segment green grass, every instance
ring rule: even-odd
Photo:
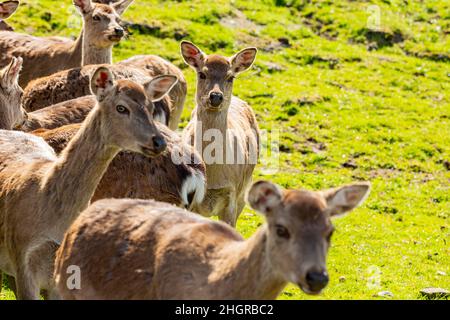
[[[158,54],[184,69],[190,88],[182,125],[187,124],[194,102],[194,73],[183,65],[179,52],[179,37],[184,36],[209,52],[218,52],[229,55],[246,46],[257,46],[260,50],[255,67],[236,81],[234,94],[249,102],[255,111],[261,128],[281,130],[280,170],[272,176],[263,175],[260,165],[256,171],[255,178],[270,179],[285,187],[320,189],[360,180],[370,180],[373,186],[371,194],[363,206],[346,216],[335,221],[336,230],[328,261],[331,282],[319,299],[387,299],[375,296],[378,292],[387,290],[394,294],[394,299],[420,299],[419,290],[430,286],[450,289],[450,119],[450,13],[446,0],[414,1],[386,0],[380,1],[270,0],[248,1],[165,1],[137,0],[125,16],[126,20],[148,25],[148,34],[140,34],[134,29],[132,37],[115,48],[114,57],[116,61],[138,54]],[[18,30],[40,35],[77,36],[78,28],[67,28],[67,18],[72,12],[70,0],[58,1],[58,10],[53,12],[54,0],[24,1],[20,10],[10,21]],[[247,207],[238,222],[238,230],[247,237],[264,221]],[[381,23],[376,32],[367,27],[369,5],[378,5]],[[311,299],[297,288],[290,285],[280,299]],[[291,47],[280,46],[279,38],[287,38]],[[14,296],[6,289],[1,297],[7,299]]]

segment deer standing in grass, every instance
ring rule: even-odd
[[[39,299],[39,289],[46,289],[50,297],[56,297],[52,277],[55,252],[67,229],[80,212],[88,206],[99,182],[112,159],[122,150],[127,150],[153,157],[164,151],[166,144],[151,118],[152,101],[159,99],[170,90],[177,78],[172,76],[159,77],[143,86],[126,80],[114,82],[112,74],[107,68],[99,68],[92,77],[91,88],[99,102],[89,115],[78,132],[58,158],[48,144],[36,136],[20,132],[0,130],[0,231],[0,270],[16,278],[17,295],[19,299]]]
[[[319,294],[329,282],[326,265],[326,258],[333,230],[331,218],[352,210],[362,202],[369,192],[369,184],[363,183],[349,185],[334,189],[315,192],[303,190],[283,190],[273,183],[260,181],[253,185],[248,196],[249,205],[266,216],[267,223],[260,227],[250,239],[245,240],[231,226],[195,215],[169,205],[152,201],[136,200],[102,200],[94,203],[79,216],[68,230],[56,256],[55,267],[55,281],[59,292],[64,299],[244,299],[275,299],[289,282],[298,285],[306,294]],[[69,275],[68,268],[73,265],[80,267],[80,289],[69,289],[67,285]]]
[[[24,60],[24,65],[19,84],[24,88],[31,80],[50,75],[59,71],[91,64],[112,64],[112,46],[121,41],[125,34],[120,17],[133,0],[125,0],[109,5],[94,3],[89,0],[73,0],[74,4],[83,16],[83,29],[76,42],[53,37],[43,38],[14,32],[0,31],[0,66],[7,65],[13,56],[21,56]]]
[[[14,29],[5,21],[3,20],[9,18],[17,9],[19,5],[19,1],[5,1],[1,3],[0,4],[0,31],[13,31]]]
[[[192,43],[183,41],[181,45],[181,52],[185,62],[195,69],[197,73],[197,89],[196,98],[197,106],[193,112],[193,116],[183,133],[184,141],[191,143],[202,156],[206,166],[208,190],[203,204],[194,211],[206,216],[215,215],[232,226],[235,226],[239,215],[245,206],[245,193],[252,179],[252,174],[258,158],[259,148],[259,135],[258,126],[252,109],[243,101],[232,95],[234,78],[240,73],[250,68],[255,60],[257,50],[253,48],[244,49],[229,59],[219,55],[206,55]],[[213,152],[209,151],[212,144],[216,145]],[[211,142],[213,136],[214,142]]]

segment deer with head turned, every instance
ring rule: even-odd
[[[66,230],[81,211],[87,207],[108,165],[121,150],[127,150],[153,157],[158,155],[165,150],[166,143],[162,135],[158,131],[151,117],[152,101],[159,99],[167,93],[176,81],[176,77],[166,76],[155,79],[142,86],[127,80],[114,81],[113,75],[107,68],[101,67],[92,75],[91,88],[98,101],[95,107],[83,123],[81,128],[58,157],[47,143],[42,139],[30,134],[13,131],[0,130],[0,220],[0,270],[16,278],[17,295],[19,299],[39,299],[39,289],[46,289],[51,297],[55,295],[52,277],[55,251],[63,237]]]
[[[112,64],[112,46],[121,41],[125,34],[124,29],[121,25],[120,15],[126,10],[133,0],[123,0],[110,5],[94,3],[89,0],[73,0],[74,5],[81,13],[83,17],[83,30],[76,41],[63,40],[56,37],[45,38],[12,32],[0,31],[0,66],[7,64],[13,56],[21,56],[24,60],[24,65],[19,84],[24,88],[31,80],[50,75],[59,71],[91,64]]]
[[[333,232],[332,218],[354,209],[364,200],[369,191],[369,183],[358,183],[324,191],[284,190],[271,182],[261,181],[254,184],[249,192],[248,199],[251,206],[265,216],[267,223],[260,227],[252,237],[245,241],[232,227],[223,223],[210,220],[169,205],[152,201],[136,200],[102,200],[94,203],[79,216],[68,230],[56,256],[55,267],[55,280],[58,291],[63,299],[188,299],[218,300],[239,299],[275,299],[289,282],[298,285],[306,294],[318,294],[325,288],[329,281],[326,265],[326,258]],[[68,288],[69,266],[77,265],[81,276],[78,289]]]
[[[3,20],[9,18],[17,9],[19,5],[19,1],[5,1],[0,3],[0,31],[13,31],[14,29],[5,21]]]
[[[256,48],[247,48],[228,58],[218,55],[207,55],[192,43],[184,41],[181,44],[181,52],[185,62],[197,71],[197,79],[196,106],[191,120],[183,133],[184,141],[191,143],[202,156],[206,166],[208,188],[204,203],[194,210],[203,215],[218,215],[221,220],[235,227],[238,218],[245,205],[244,195],[252,179],[252,174],[258,158],[259,148],[259,131],[254,112],[247,103],[232,95],[234,79],[237,75],[251,67],[255,59],[257,52]],[[215,156],[207,152],[211,144],[212,136],[206,136],[213,133],[214,143],[219,144],[214,150]]]

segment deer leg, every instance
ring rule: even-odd
[[[19,268],[16,277],[16,282],[17,292],[16,297],[20,300],[39,300],[39,289],[33,277],[27,269],[26,265]]]
[[[237,211],[236,200],[234,194],[234,192],[230,192],[229,195],[228,200],[224,208],[219,214],[219,219],[224,222],[235,228],[237,220]]]
[[[7,281],[9,289],[14,293],[17,298],[17,291],[15,279],[13,276],[5,274],[5,277]]]

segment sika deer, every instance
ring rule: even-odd
[[[98,102],[77,133],[58,158],[54,152],[42,139],[32,135],[19,132],[0,130],[0,231],[0,269],[16,278],[17,295],[19,299],[38,299],[40,289],[47,289],[51,297],[55,295],[52,278],[54,254],[66,230],[81,211],[87,207],[103,174],[114,157],[122,150],[129,150],[153,157],[164,151],[166,143],[152,121],[150,113],[152,106],[151,101],[160,99],[175,83],[176,77],[168,76],[153,80],[144,86],[125,80],[113,81],[113,76],[107,68],[99,68],[93,75],[91,83],[92,92],[96,95]]]
[[[192,43],[182,41],[181,50],[185,62],[195,69],[197,73],[197,89],[196,98],[197,106],[193,112],[193,116],[183,133],[184,140],[193,145],[202,156],[206,166],[208,188],[204,203],[194,211],[206,216],[219,214],[219,218],[234,227],[245,204],[244,195],[251,181],[254,168],[257,162],[259,150],[259,135],[258,126],[252,109],[243,101],[232,95],[233,84],[235,76],[251,67],[258,51],[254,48],[244,49],[229,59],[218,55],[206,55]],[[214,138],[214,143],[209,142]]]
[[[250,239],[245,240],[233,229],[224,223],[212,221],[169,205],[152,201],[136,200],[103,200],[96,202],[79,215],[67,232],[56,257],[55,268],[55,282],[61,297],[65,299],[241,299],[275,299],[289,282],[298,285],[307,294],[319,294],[328,283],[326,257],[333,231],[331,218],[354,209],[366,198],[370,185],[365,183],[349,185],[336,189],[314,192],[302,190],[282,190],[272,183],[260,181],[254,184],[249,193],[248,199],[251,206],[266,216],[267,223],[258,229]],[[68,289],[70,273],[69,266],[78,266],[80,279],[79,289]]]
[[[52,105],[79,97],[85,96],[89,94],[89,80],[91,73],[99,66],[93,65],[81,67],[59,72],[50,76],[34,80],[26,87],[22,103],[24,108],[29,111],[34,111]],[[177,129],[181,113],[183,109],[187,91],[186,81],[181,70],[169,62],[159,57],[150,55],[146,56],[137,56],[121,62],[110,67],[114,75],[118,79],[128,79],[140,83],[144,83],[155,76],[162,75],[173,75],[177,76],[179,80],[169,94],[172,102],[169,106],[168,115],[167,119],[161,119],[162,123],[168,123],[169,127],[173,130]]]
[[[183,207],[190,208],[201,203],[204,196],[206,187],[205,168],[201,158],[190,145],[183,143],[178,135],[163,125],[155,124],[167,143],[167,151],[153,160],[137,154],[127,153],[120,153],[112,162],[103,177],[92,199],[95,200],[105,198],[121,198],[125,197],[151,199],[167,202]],[[20,95],[21,89],[17,83],[19,65],[12,67],[15,72],[9,72],[10,76],[7,85],[0,82],[3,88],[12,88],[8,90],[10,99],[5,103],[1,102],[0,111],[0,129],[12,129],[17,124],[16,128],[27,132],[38,129],[34,134],[43,138],[58,154],[64,149],[80,128],[80,124],[95,105],[96,101],[95,96],[88,96],[68,101],[33,112],[27,113],[20,108]],[[163,101],[167,98],[154,102],[153,120],[169,118],[164,116],[166,109]],[[4,101],[4,95],[0,91],[0,101]],[[182,160],[175,163],[174,159]],[[1,115],[4,110],[6,116]],[[77,125],[63,125],[77,123]]]
[[[13,56],[21,56],[24,60],[24,71],[21,75],[19,83],[23,89],[31,80],[50,75],[59,71],[91,64],[112,64],[112,47],[122,39],[125,33],[121,25],[120,15],[124,12],[133,0],[123,0],[112,5],[98,4],[93,3],[89,0],[73,0],[74,4],[83,16],[84,25],[81,34],[75,42],[54,37],[44,38],[35,37],[30,35],[4,31],[0,32],[0,66],[3,66],[10,61]]]
[[[17,9],[19,5],[19,1],[5,1],[1,3],[0,4],[0,31],[13,31],[14,29],[5,21],[3,20],[9,18]]]

